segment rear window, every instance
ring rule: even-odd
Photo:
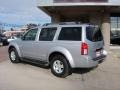
[[[102,33],[100,28],[96,27],[86,27],[86,35],[87,39],[94,42],[100,41],[104,40],[103,39]]]
[[[61,30],[60,34],[59,35],[58,40],[62,40],[75,41],[81,41],[81,36],[82,28],[80,27],[63,27]]]

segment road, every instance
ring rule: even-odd
[[[0,63],[3,61],[8,60],[8,56],[7,51],[8,53],[7,47],[1,47],[0,45]]]
[[[76,69],[74,70],[72,75],[71,75],[66,78],[58,78],[52,75],[50,71],[50,69],[43,68],[33,65],[25,63],[14,64],[9,61],[7,50],[7,47],[0,47],[0,90],[120,90],[120,53],[111,51],[106,61],[101,64],[97,67],[93,69]]]

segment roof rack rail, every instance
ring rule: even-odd
[[[61,22],[59,23],[46,23],[42,25],[44,26],[53,25],[57,25],[55,24],[60,25],[70,25],[81,24],[81,22]]]
[[[47,26],[52,24],[50,23],[47,23],[43,24],[43,26]]]
[[[74,25],[83,24],[92,25],[96,25],[93,23],[83,23],[75,21],[76,22],[65,22],[53,23],[47,23],[43,24],[43,26],[56,25]]]
[[[81,22],[75,22],[77,21],[73,22],[60,22],[60,25],[70,25],[73,24],[71,25],[77,24],[81,24]]]

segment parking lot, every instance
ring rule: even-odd
[[[9,61],[7,50],[7,49],[6,45],[5,47],[0,47],[0,90],[120,90],[120,50],[116,49],[117,50],[111,50],[106,60],[97,67],[93,69],[77,69],[73,70],[73,74],[69,76],[66,78],[58,78],[52,75],[49,68],[41,68],[41,67],[25,63],[13,64]]]

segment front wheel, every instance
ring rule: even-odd
[[[18,54],[15,48],[11,48],[9,51],[9,57],[12,63],[19,63],[20,61],[19,55]]]
[[[50,62],[50,65],[51,71],[55,76],[60,77],[64,77],[68,76],[70,71],[71,71],[70,66],[67,60],[64,56],[60,55],[55,55]]]

